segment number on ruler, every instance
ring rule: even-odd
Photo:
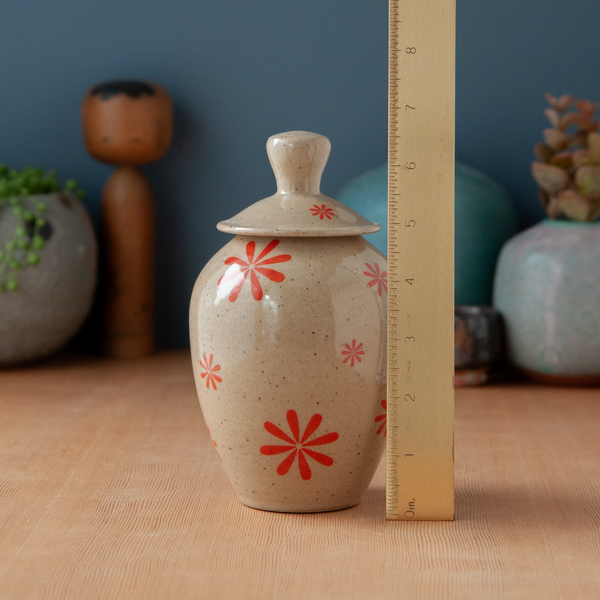
[[[407,519],[411,519],[415,517],[416,513],[415,512],[415,498],[413,498],[411,502],[410,500],[408,504],[408,509],[409,510],[405,511],[404,515]]]
[[[429,386],[433,389],[437,377],[428,377],[426,382],[415,380],[416,386],[407,381],[414,391],[402,394],[401,380],[411,378],[413,370],[421,372],[413,360],[432,351],[419,321],[419,346],[415,336],[407,335],[405,327],[415,330],[409,314],[421,297],[429,296],[429,281],[420,280],[426,267],[423,251],[434,237],[429,221],[432,215],[417,212],[421,205],[419,199],[427,196],[425,182],[430,179],[430,164],[422,164],[423,153],[414,151],[426,146],[429,153],[436,152],[434,161],[449,166],[449,154],[438,154],[432,139],[424,143],[423,128],[431,134],[440,125],[427,118],[430,106],[423,101],[427,98],[443,96],[444,123],[451,123],[453,70],[447,68],[454,59],[453,49],[454,41],[445,35],[455,26],[445,15],[447,11],[431,10],[437,0],[389,0],[390,33],[389,46],[390,76],[389,100],[390,122],[388,128],[390,177],[389,214],[391,239],[390,244],[394,255],[390,280],[395,280],[395,296],[391,310],[388,348],[392,359],[388,364],[390,371],[390,414],[394,424],[393,434],[388,436],[388,464],[387,517],[407,520],[448,518],[445,513],[453,508],[450,496],[437,498],[437,484],[431,487],[428,462],[437,468],[436,457],[426,456],[419,444],[418,429],[436,417],[423,411],[434,399],[436,406],[438,393],[432,396]],[[405,282],[415,290],[401,294],[401,275],[409,271],[419,275],[419,287],[414,286],[415,277],[405,278]],[[405,437],[397,435],[401,429],[397,425],[403,413],[411,417],[411,426]],[[444,209],[449,209],[450,181],[444,181],[445,202]],[[409,41],[406,32],[410,37],[410,41],[420,46],[405,46],[405,56],[412,56],[410,62],[402,59],[402,44]],[[432,56],[444,68],[436,78],[431,62]],[[435,510],[425,513],[424,497],[429,502],[433,494]],[[452,135],[444,135],[441,143],[444,151],[448,150]],[[415,114],[408,120],[402,120],[402,100],[405,104],[405,116],[410,109]],[[401,218],[405,218],[405,227],[415,230],[401,236]],[[410,29],[398,23],[406,11]],[[446,280],[444,298],[449,303],[449,284]],[[407,213],[419,217],[419,231],[414,218],[406,218]],[[417,388],[420,396],[420,409],[416,405]],[[416,506],[416,495],[420,498],[419,515]],[[450,410],[439,398],[439,407]],[[445,274],[450,273],[450,265],[445,263]],[[419,47],[425,53],[416,58]],[[435,247],[436,251],[443,246],[441,240]],[[402,452],[412,446],[414,453]],[[450,475],[444,462],[444,475]],[[435,30],[430,26],[434,23],[441,27]],[[401,457],[415,459],[402,462]],[[444,259],[450,255],[445,248]],[[413,104],[405,102],[408,96]],[[440,431],[444,436],[448,430]],[[449,442],[445,440],[445,451]]]

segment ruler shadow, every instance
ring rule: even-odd
[[[600,528],[600,479],[566,488],[553,489],[539,482],[528,483],[524,481],[501,487],[496,484],[487,485],[483,482],[470,481],[460,477],[460,471],[457,475],[455,499],[456,505],[455,524],[466,531],[481,532],[486,529],[493,530],[510,530],[519,531],[530,528],[561,530],[567,532],[586,530],[593,537]],[[386,502],[385,483],[378,473],[364,495],[359,505],[344,512],[351,513],[353,518],[366,523],[375,522],[380,523],[385,520],[385,508]]]
[[[468,527],[480,530],[483,525],[494,529],[508,529],[521,530],[529,528],[553,529],[555,535],[562,530],[570,534],[575,530],[597,531],[600,524],[600,485],[597,481],[595,485],[574,487],[567,489],[554,489],[539,485],[533,489],[526,485],[515,485],[503,487],[480,487],[473,489],[467,485],[458,483],[456,491],[456,520]]]

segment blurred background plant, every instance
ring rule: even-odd
[[[564,95],[558,98],[546,93],[546,98],[551,106],[543,111],[553,127],[543,130],[544,141],[535,145],[535,152],[540,161],[532,162],[532,174],[540,188],[539,192],[541,201],[551,219],[565,219],[583,222],[596,220],[600,215],[600,136],[598,132],[600,120],[595,117],[600,103],[593,104],[588,100],[576,100],[570,95]]]
[[[41,253],[45,246],[46,230],[49,226],[45,218],[46,205],[41,195],[71,190],[79,199],[83,198],[85,194],[78,186],[77,181],[72,179],[61,185],[58,180],[56,170],[46,172],[41,168],[24,167],[22,171],[10,169],[4,164],[0,164],[0,220],[4,211],[12,210],[16,218],[15,227],[10,238],[6,240],[0,240],[0,291],[16,291],[18,287],[17,272],[26,267],[37,265],[41,259]]]

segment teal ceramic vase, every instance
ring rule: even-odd
[[[494,305],[504,318],[506,328],[508,356],[514,364],[535,379],[553,383],[583,385],[600,383],[600,222],[586,223],[546,220],[511,239],[501,251],[494,284]]]
[[[491,303],[494,272],[498,255],[503,243],[518,232],[518,220],[512,200],[504,188],[482,173],[457,161],[455,177],[455,300],[457,304],[484,305]],[[387,254],[387,164],[365,173],[347,184],[338,197],[344,203],[371,220],[382,224],[381,231],[371,236],[370,240],[382,253]]]

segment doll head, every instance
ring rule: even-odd
[[[160,86],[152,82],[124,80],[104,82],[96,85],[89,89],[84,98],[82,109],[82,121],[85,145],[89,153],[98,160],[109,163],[136,165],[152,162],[164,155],[170,145],[172,133],[172,107],[168,93]]]

